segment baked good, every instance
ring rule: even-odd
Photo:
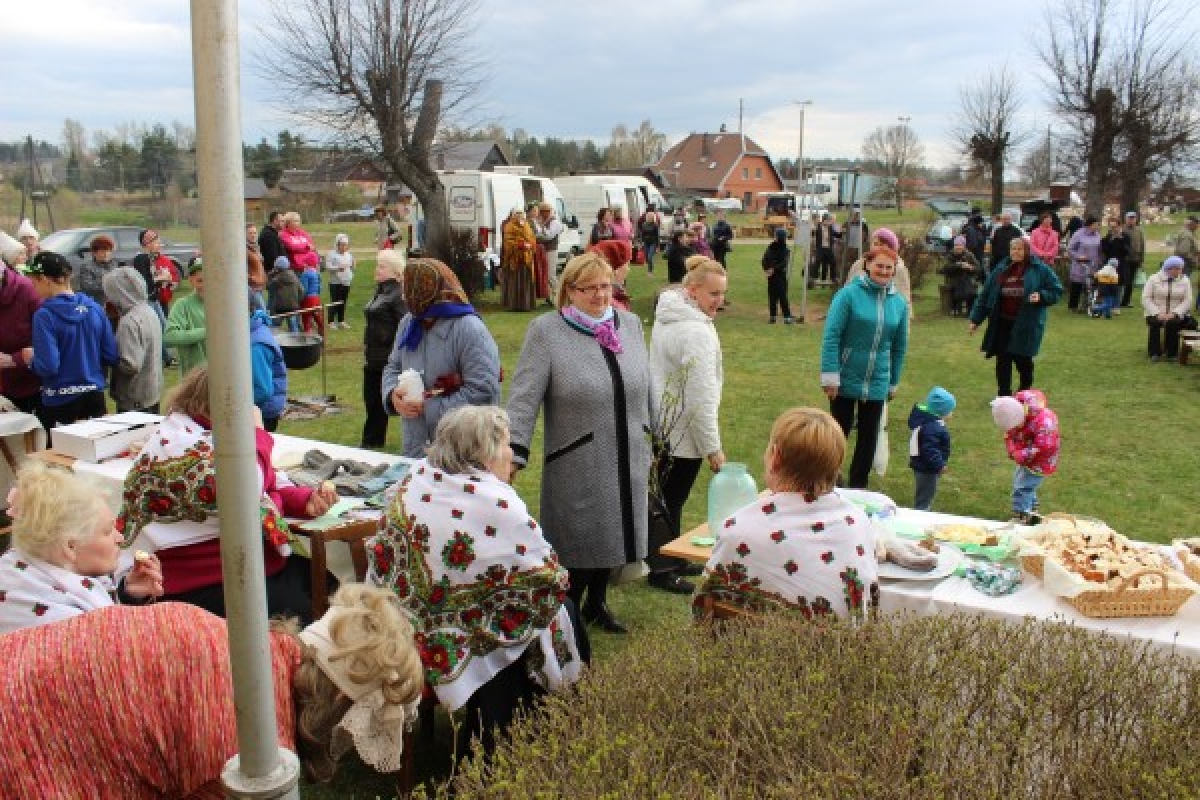
[[[921,548],[930,553],[935,554],[940,553],[940,547],[935,539],[932,535],[928,534],[917,543],[917,547]]]
[[[914,543],[903,539],[895,538],[888,541],[886,559],[906,569],[918,572],[929,572],[936,568],[938,561],[937,555],[923,548],[923,543]]]

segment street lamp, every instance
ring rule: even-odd
[[[796,318],[797,323],[804,323],[806,316],[808,270],[809,257],[810,223],[804,215],[805,203],[802,198],[801,206],[798,210],[794,227],[794,243],[789,259],[788,275],[792,275],[792,268],[796,255],[796,251],[800,250],[802,241],[804,250],[802,260],[801,289],[802,293],[799,314]],[[803,198],[809,193],[800,194],[800,186],[804,179],[804,157],[803,152],[805,107],[813,104],[811,100],[793,102],[800,110],[797,168],[797,195]]]

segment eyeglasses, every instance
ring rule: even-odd
[[[593,296],[606,293],[612,293],[612,283],[603,283],[589,286],[580,286],[576,285],[572,286],[572,290],[582,293]]]

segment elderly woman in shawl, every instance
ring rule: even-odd
[[[134,566],[136,550],[156,554],[162,563],[164,599],[194,604],[222,617],[225,613],[215,475],[215,452],[212,434],[208,367],[197,367],[187,374],[168,402],[166,418],[136,457],[125,481],[122,507],[115,526],[124,536],[126,549],[117,575],[123,575]],[[331,485],[315,489],[296,486],[272,466],[273,437],[260,427],[255,429],[255,452],[258,471],[268,614],[295,616],[303,622],[311,621],[311,565],[307,558],[291,553],[291,536],[283,516],[310,518],[323,514],[338,497]]]
[[[433,258],[411,259],[404,273],[403,290],[408,313],[400,322],[394,346],[383,374],[382,392],[384,406],[388,414],[403,417],[403,456],[421,458],[442,416],[452,409],[467,405],[493,405],[500,401],[500,362],[498,348],[492,336],[469,301],[456,276],[447,265]]]
[[[9,514],[13,521],[12,547],[0,557],[0,634],[52,623],[113,605],[115,601],[136,605],[163,593],[162,571],[157,558],[146,554],[118,586],[110,578],[116,569],[122,536],[114,527],[114,518],[101,491],[81,477],[66,471],[31,462],[21,468],[16,486],[10,493]]]
[[[6,798],[119,798],[133,800],[222,798],[221,771],[238,748],[228,633],[224,621],[192,605],[160,603],[139,608],[107,608],[55,624],[8,634],[0,651],[0,724],[11,741],[0,761],[0,785]],[[424,683],[410,623],[389,592],[355,583],[338,590],[325,617],[301,631],[290,621],[273,623],[268,642],[278,743],[296,752],[309,781],[330,781],[341,756],[353,749],[366,764],[385,773],[402,768],[403,734],[415,716]]]
[[[582,626],[574,624],[567,599],[568,575],[516,491],[506,482],[512,467],[507,413],[491,406],[458,408],[443,417],[425,460],[419,461],[395,491],[386,516],[386,527],[368,546],[372,580],[395,591],[402,604],[413,614],[427,682],[434,688],[440,702],[452,711],[467,705],[469,732],[482,735],[485,748],[490,751],[494,729],[506,727],[518,706],[545,692],[563,688],[577,680],[590,653]]]
[[[522,209],[516,207],[502,226],[501,264],[502,272],[502,302],[505,309],[511,311],[529,311],[535,306],[535,265],[536,237]]]

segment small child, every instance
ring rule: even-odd
[[[324,318],[322,306],[320,274],[316,266],[305,266],[299,277],[303,292],[303,298],[301,302],[301,309],[314,309],[301,315],[305,333],[311,333],[315,328],[320,335],[324,336]]]
[[[298,278],[292,269],[288,257],[281,254],[274,262],[268,281],[268,313],[273,316],[300,310],[303,293],[303,289]],[[288,330],[292,332],[298,332],[300,328],[298,316],[285,317]]]
[[[763,254],[761,264],[767,279],[769,314],[769,323],[775,324],[777,311],[781,305],[785,324],[793,324],[788,297],[788,277],[787,272],[790,254],[787,244],[787,230],[783,226],[776,229],[774,239]]]
[[[1097,286],[1097,301],[1092,309],[1091,316],[1096,317],[1102,316],[1106,319],[1111,319],[1115,309],[1118,308],[1121,289],[1119,282],[1118,262],[1115,258],[1109,260],[1104,267],[1097,271],[1095,278]]]
[[[1030,525],[1039,523],[1037,491],[1045,477],[1056,471],[1060,445],[1059,425],[1056,414],[1046,406],[1046,395],[1039,389],[1020,390],[1014,397],[998,397],[991,403],[993,418],[997,425],[1006,432],[1005,441],[1008,455],[1017,465],[1013,480],[1012,498],[1013,522]]]
[[[268,316],[260,304],[256,291],[248,290],[249,321],[250,333],[253,399],[262,416],[263,428],[270,433],[275,431],[286,405],[288,379],[282,351],[271,330]]]
[[[119,358],[111,373],[110,391],[118,412],[135,411],[158,414],[163,378],[161,355],[163,331],[156,312],[148,305],[145,282],[141,275],[131,267],[119,267],[102,277],[102,289],[107,300],[120,314],[116,330],[116,340]]]
[[[945,422],[952,414],[956,406],[956,398],[942,387],[934,387],[928,394],[924,402],[913,406],[908,421],[910,431],[909,464],[914,473],[915,493],[913,508],[922,511],[930,511],[941,474],[945,471],[951,452],[951,437]]]

